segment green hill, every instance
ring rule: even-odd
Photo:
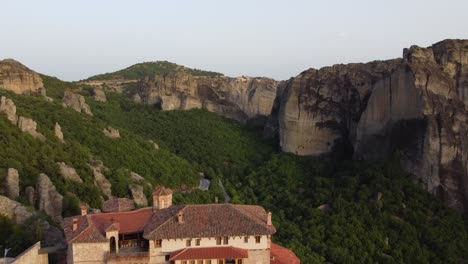
[[[147,76],[161,75],[170,73],[183,72],[196,76],[222,76],[223,74],[215,72],[189,68],[182,66],[166,61],[157,61],[153,62],[148,62],[140,63],[136,64],[124,69],[115,72],[96,75],[86,79],[90,81],[101,80],[126,79],[134,80],[135,79],[140,79]]]
[[[106,175],[113,185],[113,194],[121,197],[128,196],[129,171],[136,171],[153,184],[162,184],[175,188],[197,187],[200,173],[213,181],[209,191],[177,192],[174,197],[176,203],[211,203],[215,196],[223,197],[217,180],[223,182],[233,202],[258,204],[273,212],[273,221],[278,231],[273,240],[294,250],[304,263],[459,263],[468,258],[468,225],[466,217],[448,208],[413,182],[408,175],[399,168],[397,158],[383,163],[344,161],[299,157],[279,152],[274,144],[261,138],[257,131],[203,110],[177,111],[164,112],[147,105],[137,105],[118,94],[107,94],[108,103],[95,102],[91,97],[85,97],[95,116],[84,115],[63,107],[60,100],[65,89],[80,89],[79,85],[63,82],[55,78],[45,77],[44,82],[49,95],[56,99],[51,103],[42,98],[16,95],[5,91],[0,92],[14,101],[20,115],[32,117],[38,124],[38,130],[47,137],[47,141],[41,142],[22,132],[8,122],[5,116],[0,115],[0,168],[16,167],[20,172],[22,192],[25,186],[33,184],[38,174],[42,172],[48,174],[61,194],[73,193],[81,200],[95,207],[100,207],[102,192],[94,185],[92,173],[88,165],[90,158],[102,160],[109,170]],[[15,244],[15,254],[35,241],[22,228],[0,217],[0,245]],[[75,167],[84,180],[83,184],[71,183],[60,178],[56,162],[63,161]],[[64,216],[78,212],[77,200],[66,194]],[[121,138],[111,139],[103,135],[102,130],[109,126],[120,129]],[[53,132],[55,121],[62,126],[66,145],[55,139]],[[161,147],[157,151],[148,140],[156,142]],[[86,95],[88,90],[83,89],[81,94]],[[150,189],[145,189],[149,199]],[[20,202],[28,203],[21,197]]]

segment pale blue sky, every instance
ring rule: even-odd
[[[154,1],[137,0],[131,1],[105,0],[55,1],[43,0],[39,1],[3,0],[1,4],[2,14],[0,20],[0,59],[7,58],[17,59],[36,71],[68,80],[80,80],[95,74],[114,71],[142,61],[167,60],[191,67],[219,71],[231,76],[249,75],[286,79],[312,67],[317,68],[338,63],[363,62],[378,59],[387,59],[401,56],[403,48],[414,44],[426,46],[446,38],[468,38],[468,0],[391,0],[345,0],[309,1],[241,0]]]

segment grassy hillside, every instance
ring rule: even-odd
[[[273,221],[278,230],[273,240],[294,250],[304,263],[459,263],[468,257],[468,224],[465,217],[445,206],[410,180],[410,176],[399,168],[397,159],[383,163],[370,163],[306,158],[280,153],[274,144],[261,139],[257,132],[211,113],[201,110],[162,112],[150,106],[136,105],[117,94],[107,94],[109,102],[99,103],[87,98],[95,117],[90,117],[62,107],[60,100],[50,104],[41,98],[21,96],[0,92],[15,100],[20,114],[33,117],[39,124],[39,130],[49,138],[44,144],[21,132],[0,115],[0,168],[19,167],[23,187],[33,183],[39,172],[47,172],[62,193],[71,191],[84,201],[98,207],[100,192],[95,186],[87,163],[91,157],[102,160],[111,169],[107,176],[113,182],[115,195],[127,196],[128,170],[136,171],[154,184],[163,184],[173,187],[183,185],[196,186],[200,172],[213,181],[210,190],[206,192],[175,193],[175,203],[212,203],[214,196],[223,197],[217,181],[221,179],[234,203],[247,203],[258,204],[273,212]],[[56,161],[65,161],[76,168],[84,180],[84,184],[71,184],[61,179],[57,173]],[[64,89],[78,86],[51,78],[44,81],[47,89],[56,98],[61,98]],[[63,129],[67,143],[63,145],[54,139],[52,127],[58,121]],[[109,139],[103,135],[102,129],[110,125],[120,130],[122,139]],[[150,139],[157,143],[161,148],[157,151],[148,141]],[[65,210],[71,214],[74,204],[72,200]],[[322,210],[316,208],[325,204],[328,209]]]
[[[119,71],[92,76],[87,80],[101,80],[124,79],[140,79],[146,76],[162,75],[165,74],[179,72],[185,72],[191,74],[195,76],[222,76],[221,73],[214,72],[188,68],[166,61],[157,61],[155,62],[149,62],[139,63]]]

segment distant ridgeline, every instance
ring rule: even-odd
[[[280,82],[271,79],[247,77],[230,78],[217,73],[194,70],[168,62],[142,63],[117,72],[94,76],[82,82],[71,83],[33,72],[17,62],[0,61],[0,177],[0,207],[11,209],[0,221],[0,245],[12,245],[15,255],[39,239],[47,240],[40,232],[42,221],[61,223],[62,217],[79,214],[79,203],[86,203],[92,208],[101,209],[102,202],[112,197],[130,198],[139,207],[151,205],[150,192],[158,183],[174,188],[174,204],[212,203],[217,196],[222,203],[224,194],[219,182],[223,184],[233,203],[258,204],[273,212],[273,221],[278,230],[272,240],[291,249],[306,263],[458,263],[468,258],[468,234],[466,217],[446,205],[462,210],[465,204],[462,192],[468,181],[464,171],[465,143],[463,137],[466,113],[457,92],[467,88],[464,81],[468,55],[462,41],[445,41],[426,49],[414,47],[406,51],[403,59],[365,64],[339,65],[318,70],[311,69],[288,81]],[[211,181],[207,192],[197,188],[201,177]],[[25,213],[21,213],[23,206],[33,215],[25,223]],[[435,166],[430,174],[424,162],[425,158]],[[447,172],[456,167],[456,180]],[[39,235],[29,238],[24,228]],[[406,95],[416,100],[414,104],[406,101]],[[24,69],[9,73],[13,63],[16,69]],[[349,157],[359,159],[380,161],[356,161]],[[280,149],[301,155],[282,153]],[[427,190],[443,198],[439,200]]]

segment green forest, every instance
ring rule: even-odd
[[[177,111],[160,111],[154,106],[134,104],[121,94],[107,93],[108,103],[96,102],[90,97],[85,97],[95,116],[88,116],[63,107],[60,100],[65,89],[79,91],[80,85],[61,81],[51,77],[43,76],[48,95],[54,98],[54,102],[47,102],[44,98],[21,96],[0,90],[0,94],[11,98],[17,106],[19,115],[31,117],[38,123],[38,130],[48,138],[44,143],[22,132],[0,114],[0,168],[16,167],[20,174],[21,190],[33,183],[40,172],[48,174],[61,194],[71,192],[81,200],[99,209],[102,201],[100,190],[93,184],[93,176],[88,164],[91,159],[101,160],[109,169],[106,175],[113,184],[113,195],[128,197],[129,171],[137,172],[153,185],[162,184],[173,188],[186,187],[197,187],[201,175],[213,181],[209,191],[175,192],[175,203],[212,203],[215,197],[223,198],[222,190],[217,182],[222,181],[232,199],[231,203],[258,204],[273,212],[273,221],[277,229],[274,241],[293,250],[304,263],[460,263],[468,258],[468,222],[466,216],[446,207],[437,199],[422,189],[419,183],[413,181],[411,176],[401,170],[397,155],[385,162],[362,162],[324,158],[300,157],[280,152],[276,143],[263,139],[258,128],[248,127],[203,110]],[[36,241],[8,219],[0,218],[0,234],[0,245],[16,243],[15,254]],[[76,168],[84,182],[80,184],[68,182],[59,176],[56,162],[64,162]],[[63,215],[76,214],[78,202],[72,197],[67,197]],[[61,144],[53,134],[55,121],[61,125],[67,143]],[[104,136],[102,130],[109,126],[119,129],[121,138],[113,139]],[[149,140],[160,145],[157,150]],[[83,95],[87,95],[86,89],[82,89]],[[41,233],[33,238],[40,239]]]
[[[160,75],[173,73],[180,72],[184,72],[196,76],[222,76],[223,74],[216,72],[188,68],[183,66],[178,65],[174,63],[166,61],[157,61],[155,62],[148,62],[140,63],[136,64],[124,69],[115,72],[96,75],[89,78],[86,80],[94,81],[101,80],[124,79],[128,79],[132,80],[139,79],[149,76]]]

